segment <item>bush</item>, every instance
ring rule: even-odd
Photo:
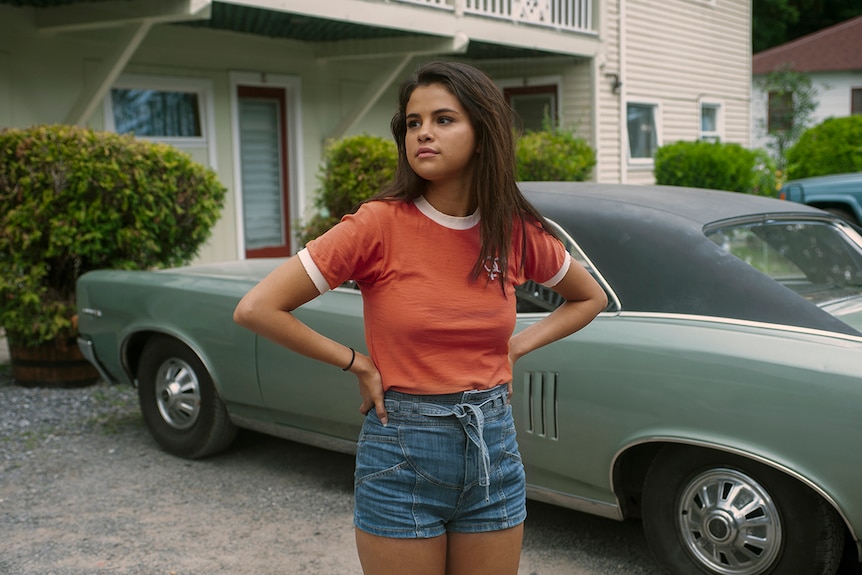
[[[753,187],[751,193],[756,195],[769,196],[776,196],[784,181],[783,174],[779,169],[776,160],[765,150],[761,149],[757,149],[753,151],[755,158],[753,174]]]
[[[358,135],[331,142],[326,148],[318,177],[320,186],[316,192],[315,205],[318,211],[301,229],[298,234],[299,242],[304,244],[320,235],[338,222],[343,215],[353,212],[361,202],[376,194],[393,179],[397,165],[397,150],[393,141],[378,136]]]
[[[517,177],[519,181],[584,181],[588,179],[596,162],[595,152],[584,139],[575,137],[571,132],[558,129],[548,129],[544,130],[528,132],[518,140],[516,149]]]
[[[809,177],[862,171],[862,116],[855,115],[838,118],[830,118],[804,132],[797,142],[787,151],[787,179],[795,179]]]
[[[168,145],[135,140],[131,137],[68,126],[39,126],[28,129],[0,130],[0,323],[14,344],[33,347],[48,341],[75,337],[75,282],[82,273],[98,268],[145,269],[188,264],[208,236],[220,213],[226,191],[213,172],[193,162],[189,156]]]
[[[679,141],[659,148],[656,153],[654,173],[657,184],[693,187],[749,193],[759,193],[756,183],[763,187],[763,176],[755,173],[759,166],[767,162],[768,170],[775,173],[770,160],[763,153],[749,150],[737,144],[700,141]],[[771,189],[768,195],[775,193]]]

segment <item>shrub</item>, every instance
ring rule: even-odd
[[[517,141],[516,153],[517,167],[517,178],[521,181],[584,181],[588,179],[596,162],[595,152],[584,139],[576,137],[570,132],[559,129],[544,129],[546,130],[528,132]]]
[[[69,126],[38,126],[28,129],[0,130],[0,321],[10,341],[22,347],[74,337],[75,281],[85,272],[98,268],[143,269],[182,265],[192,259],[218,219],[226,191],[213,172],[193,162],[188,155],[168,145],[139,141],[134,138]]]
[[[656,152],[654,173],[657,184],[694,187],[749,193],[756,192],[756,179],[762,181],[762,177],[756,178],[755,170],[758,165],[768,161],[764,154],[749,150],[737,144],[700,141],[680,141],[660,147]]]
[[[760,149],[753,150],[754,156],[753,183],[752,194],[766,196],[776,196],[784,181],[783,174],[777,165],[776,161],[766,150]]]
[[[357,135],[330,142],[325,151],[318,178],[320,185],[316,192],[315,207],[319,210],[300,230],[298,236],[300,243],[304,244],[320,235],[338,222],[343,215],[353,212],[361,202],[376,194],[393,179],[397,165],[397,150],[393,141],[378,136]]]
[[[816,176],[862,171],[862,116],[856,115],[838,118],[830,118],[804,132],[797,142],[787,152],[788,167],[787,172],[788,179],[793,179]]]

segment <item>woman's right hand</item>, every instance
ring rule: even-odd
[[[358,377],[359,383],[359,389],[362,399],[362,403],[359,410],[365,416],[373,407],[379,419],[385,426],[388,422],[388,418],[384,402],[382,379],[378,370],[372,359],[368,356],[357,352],[354,362],[349,371]]]

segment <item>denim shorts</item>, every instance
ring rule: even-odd
[[[359,437],[356,457],[354,522],[357,528],[375,535],[394,538],[431,538],[450,532],[484,532],[512,528],[526,519],[526,487],[524,470],[518,448],[511,406],[507,398],[507,386],[503,384],[492,389],[443,395],[412,395],[389,390],[384,394],[389,425],[383,426],[373,409],[368,412]]]

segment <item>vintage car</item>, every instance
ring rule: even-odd
[[[862,524],[862,295],[862,238],[854,227],[824,211],[777,199],[686,188],[545,182],[521,184],[529,199],[555,224],[573,256],[585,265],[607,291],[610,305],[584,330],[522,358],[515,367],[513,405],[531,498],[614,519],[641,518],[656,561],[673,575],[835,574],[841,561],[857,562]],[[193,459],[215,454],[229,445],[237,428],[246,428],[339,451],[353,452],[361,421],[355,377],[338,369],[300,357],[232,323],[232,313],[239,298],[280,261],[249,260],[152,272],[95,270],[82,276],[77,286],[81,349],[107,380],[137,385],[145,424],[164,450]],[[348,283],[299,308],[296,315],[316,329],[348,345],[364,350],[361,293]],[[532,284],[519,287],[517,330],[536,321],[560,303],[555,293]]]

